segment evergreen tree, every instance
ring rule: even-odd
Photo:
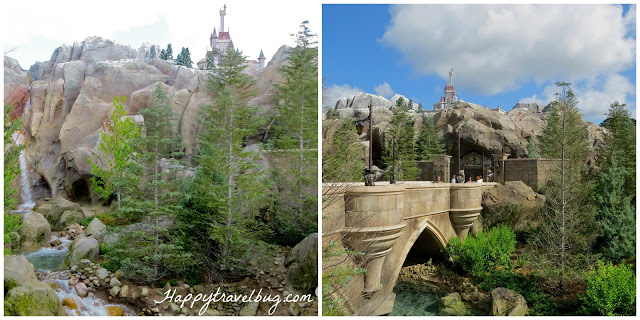
[[[164,60],[168,60],[167,57],[166,50],[164,49],[161,50],[160,59]]]
[[[208,70],[213,70],[215,64],[214,57],[214,56],[212,52],[210,52],[207,54],[206,61],[206,65],[205,69]]]
[[[282,153],[278,158],[281,162],[274,167],[274,177],[279,191],[276,196],[273,213],[274,229],[280,240],[294,246],[307,235],[317,230],[317,153],[318,100],[317,59],[318,53],[314,34],[307,27],[308,21],[304,21],[300,27],[300,31],[295,35],[297,46],[289,51],[288,62],[279,70],[284,80],[276,86],[275,100],[278,115],[275,130],[277,136],[275,144],[277,148],[290,151]]]
[[[409,181],[414,180],[418,177],[419,171],[415,162],[416,156],[414,148],[414,136],[413,121],[408,113],[408,106],[404,103],[404,99],[401,98],[397,100],[395,112],[385,132],[385,153],[383,156],[383,160],[387,167],[390,175],[392,169],[394,140],[395,140],[395,181]]]
[[[613,260],[618,260],[624,258],[631,258],[635,257],[635,232],[636,230],[635,207],[632,202],[632,195],[627,195],[625,191],[627,173],[625,167],[618,162],[624,159],[623,155],[615,155],[611,156],[612,162],[600,176],[598,183],[595,197],[598,204],[598,210],[596,219],[600,234],[597,240],[597,245],[606,257]]]
[[[184,67],[192,68],[193,61],[192,61],[190,57],[190,53],[188,48],[183,47],[181,53],[179,53],[176,59],[176,63],[179,65],[186,66]]]
[[[167,45],[166,54],[166,60],[173,60],[173,53],[172,46],[170,43]]]
[[[441,155],[445,154],[445,146],[442,141],[442,137],[434,123],[433,117],[429,117],[424,120],[421,131],[416,142],[416,160],[434,160],[436,155]]]
[[[214,251],[216,268],[238,275],[244,274],[252,268],[249,262],[259,256],[264,256],[264,251],[257,236],[258,229],[255,218],[260,208],[264,207],[269,187],[264,174],[256,165],[256,152],[245,151],[243,145],[245,138],[254,135],[261,123],[256,115],[257,109],[244,103],[255,93],[249,89],[256,81],[242,72],[244,56],[229,49],[219,60],[219,64],[209,76],[207,83],[215,98],[214,103],[201,109],[201,121],[205,124],[199,136],[199,164],[194,183],[193,200],[204,214],[200,221],[207,224],[208,238],[212,240],[216,247]]]
[[[358,137],[351,120],[347,118],[343,118],[323,125],[323,136],[330,136],[323,145],[322,168],[322,178],[324,183],[337,182],[353,182],[362,181],[363,177],[363,154],[362,147],[358,142]]]
[[[534,136],[529,136],[527,143],[528,158],[533,158],[531,159],[538,158],[538,155],[539,157],[534,140]]]
[[[158,84],[154,89],[150,106],[139,113],[144,116],[144,134],[140,136],[137,142],[141,149],[139,160],[141,179],[135,199],[127,202],[145,215],[145,223],[151,224],[151,228],[144,228],[123,234],[119,244],[110,254],[110,258],[119,262],[120,268],[130,278],[149,284],[153,284],[168,276],[182,276],[185,270],[193,264],[192,255],[184,251],[175,234],[172,234],[162,222],[166,220],[173,221],[180,210],[184,195],[181,173],[181,167],[178,159],[181,155],[182,144],[172,124],[175,116],[162,85]]]
[[[18,145],[12,136],[20,131],[22,127],[22,122],[20,118],[10,119],[10,115],[14,108],[14,104],[5,105],[4,116],[4,211],[6,212],[15,209],[18,202],[17,195],[18,188],[16,184],[16,178],[20,173],[19,156],[24,147],[23,145]]]
[[[631,196],[635,199],[636,189],[636,129],[629,112],[625,107],[626,105],[616,101],[610,105],[607,119],[602,123],[606,130],[603,143],[598,151],[598,165],[603,172],[607,170],[615,160],[618,165],[624,168],[625,194]],[[615,155],[619,159],[612,159]]]
[[[129,118],[125,117],[126,113],[124,108],[126,99],[123,95],[121,98],[115,97],[113,103],[114,107],[111,111],[110,115],[105,116],[102,126],[102,131],[100,137],[100,142],[98,150],[101,154],[103,162],[98,164],[89,158],[85,159],[92,167],[91,173],[93,176],[91,179],[93,189],[107,199],[111,194],[116,194],[118,210],[121,208],[123,194],[127,188],[138,185],[138,180],[137,175],[132,172],[136,165],[136,160],[140,155],[136,152],[139,150],[138,146],[134,143],[140,135],[140,128]]]
[[[559,160],[555,165],[548,169],[550,178],[544,187],[544,192],[547,198],[545,206],[541,211],[544,219],[538,236],[535,241],[545,261],[559,273],[559,287],[562,292],[566,276],[577,254],[588,252],[593,239],[593,219],[594,211],[588,201],[592,189],[590,184],[586,179],[586,161],[588,153],[585,125],[577,107],[578,102],[570,88],[570,84],[565,82],[559,82],[555,84],[560,88],[561,92],[557,94],[551,108],[551,114],[540,138],[542,157]]]

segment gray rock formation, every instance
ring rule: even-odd
[[[32,266],[23,255],[17,256],[4,256],[4,284],[6,293],[4,299],[4,316],[53,316],[64,315],[63,310],[57,296],[52,288],[48,285],[38,281]]]
[[[85,159],[89,158],[103,165],[103,155],[96,152],[102,124],[111,109],[114,97],[125,96],[127,100],[126,107],[129,116],[136,116],[135,121],[144,122],[139,112],[149,106],[151,93],[156,84],[161,84],[166,90],[176,115],[175,128],[185,142],[187,157],[194,151],[195,139],[200,129],[198,110],[200,106],[210,104],[213,96],[205,86],[209,71],[186,68],[169,61],[158,59],[160,47],[144,43],[137,49],[98,37],[89,37],[83,41],[61,46],[54,51],[49,61],[36,63],[29,69],[33,80],[30,92],[31,106],[21,115],[26,127],[30,154],[37,172],[51,191],[51,197],[62,196],[76,202],[95,202],[100,198],[90,187],[91,169]],[[281,79],[278,70],[286,57],[286,47],[282,47],[266,68],[257,72],[249,67],[245,72],[256,77],[257,97],[252,100],[263,112],[271,111],[273,84]],[[258,138],[250,140],[256,142],[262,140]]]
[[[538,214],[545,202],[546,197],[544,195],[536,194],[532,189],[521,181],[507,181],[504,185],[500,184],[483,192],[482,211],[482,218],[478,222],[482,227],[474,226],[474,233],[481,230],[481,228],[490,228],[502,223],[509,225],[514,230],[520,232],[526,232],[536,228],[542,223]]]
[[[311,293],[317,285],[317,266],[318,256],[317,252],[318,244],[318,233],[312,233],[295,246],[287,256],[284,262],[284,266],[288,268],[287,270],[286,283],[287,287],[294,289],[302,293]]]
[[[21,220],[21,226],[19,230],[20,238],[20,249],[23,251],[30,251],[35,250],[43,246],[51,238],[51,228],[47,220],[42,214],[31,211],[26,211],[18,214]]]
[[[94,218],[89,224],[86,229],[85,231],[85,235],[94,237],[98,242],[102,242],[106,234],[107,230],[107,228],[105,224],[101,222],[98,218]]]
[[[439,313],[440,316],[463,316],[467,315],[467,309],[459,294],[456,292],[447,295],[441,298],[439,302],[440,306]]]
[[[52,226],[57,226],[63,213],[66,211],[77,211],[82,212],[81,206],[79,204],[71,202],[61,197],[57,197],[53,199],[44,199],[37,201],[34,207],[34,211],[41,213]]]
[[[528,312],[527,302],[523,296],[516,292],[506,288],[499,287],[492,290],[491,295],[492,302],[491,315],[496,316],[525,316]]]
[[[83,235],[76,238],[71,245],[68,256],[65,260],[65,264],[68,266],[72,266],[78,264],[81,260],[86,259],[94,261],[99,258],[99,244],[96,239],[91,237],[87,237]]]

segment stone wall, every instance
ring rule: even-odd
[[[435,181],[434,175],[433,174],[433,170],[434,166],[433,161],[430,161],[423,160],[419,161],[416,161],[418,169],[420,170],[420,172],[418,180],[421,181]]]
[[[558,164],[560,160],[554,159],[533,159],[523,158],[521,159],[514,159],[498,160],[499,167],[496,168],[495,181],[501,183],[509,181],[521,181],[523,182],[537,192],[544,184],[548,179],[549,171],[553,166]]]

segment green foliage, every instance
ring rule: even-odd
[[[244,58],[241,53],[229,49],[221,58],[213,73],[208,74],[207,86],[215,96],[214,104],[201,108],[200,118],[204,126],[198,138],[198,166],[191,191],[190,197],[191,207],[197,212],[187,212],[188,215],[199,215],[197,222],[207,227],[196,230],[205,233],[196,236],[207,241],[200,246],[205,246],[201,258],[207,261],[205,265],[212,266],[233,276],[245,275],[253,269],[250,262],[266,255],[266,247],[260,240],[262,227],[256,218],[262,208],[267,207],[267,197],[270,185],[265,174],[256,164],[257,152],[245,150],[244,143],[246,138],[255,135],[262,122],[256,115],[257,109],[244,103],[255,93],[249,89],[255,83],[254,79],[242,72]]]
[[[514,232],[507,226],[501,225],[484,232],[477,233],[475,236],[470,236],[463,240],[456,238],[450,239],[447,247],[444,252],[453,259],[455,265],[461,267],[463,270],[476,276],[480,276],[498,266],[511,267],[511,261],[510,256],[514,252],[516,243]]]
[[[173,60],[173,53],[171,44],[168,44],[167,49],[162,49],[160,57],[163,60]]]
[[[496,288],[501,287],[507,288],[523,295],[530,308],[528,315],[557,315],[556,311],[557,307],[555,302],[550,295],[542,291],[540,283],[542,279],[533,275],[528,276],[508,270],[493,270],[483,275],[480,279],[481,283],[479,287],[488,292]]]
[[[208,52],[206,58],[206,64],[205,69],[208,70],[213,70],[215,63],[213,52]]]
[[[434,160],[436,155],[441,155],[445,154],[445,146],[442,140],[442,135],[438,131],[435,125],[433,117],[428,117],[423,123],[421,131],[416,142],[416,160]]]
[[[534,138],[534,136],[529,136],[527,143],[527,146],[526,146],[528,154],[528,158],[532,158],[532,159],[540,157],[539,156],[535,143]]]
[[[11,120],[10,115],[14,108],[14,104],[10,104],[5,106],[4,115],[4,199],[4,211],[6,212],[15,209],[18,201],[17,196],[17,191],[16,178],[20,173],[19,159],[20,153],[25,146],[17,145],[12,136],[22,128],[22,122],[20,118],[18,118]]]
[[[139,180],[135,172],[131,172],[135,167],[135,162],[138,157],[138,146],[134,143],[141,133],[140,128],[129,118],[123,117],[126,115],[125,106],[126,99],[123,95],[121,98],[115,97],[113,103],[114,107],[111,112],[110,116],[105,117],[102,128],[98,150],[102,155],[102,163],[96,162],[87,157],[86,161],[91,165],[92,183],[93,189],[104,198],[108,198],[112,194],[116,193],[118,208],[120,208],[124,192],[129,188],[136,186]]]
[[[395,141],[395,181],[409,181],[417,179],[419,174],[419,170],[415,161],[416,157],[414,146],[414,136],[413,121],[408,112],[409,108],[402,97],[398,99],[394,108],[394,114],[390,121],[389,125],[384,133],[385,141],[383,160],[387,167],[391,168],[393,161],[393,149],[394,145],[393,141]]]
[[[633,269],[631,265],[624,265],[616,266],[609,262],[597,261],[597,268],[591,267],[587,275],[587,287],[586,294],[581,297],[587,310],[591,314],[614,316],[632,316],[636,314],[636,277]]]
[[[4,255],[11,255],[11,250],[12,244],[14,244],[16,240],[14,237],[13,233],[18,231],[21,226],[21,222],[20,217],[16,214],[9,213],[5,213],[4,216]]]
[[[184,66],[188,68],[192,68],[193,61],[191,60],[190,53],[188,48],[183,47],[181,52],[178,55],[175,60],[178,66],[179,65]]]
[[[349,285],[356,275],[367,273],[367,269],[359,268],[354,266],[348,262],[350,257],[362,256],[364,253],[351,251],[346,248],[338,246],[336,242],[331,241],[329,244],[323,246],[322,251],[323,266],[322,279],[322,304],[323,308],[322,313],[323,316],[336,316],[347,315],[347,310],[345,310],[346,302],[345,297],[348,297]]]
[[[628,184],[625,178],[627,177],[627,171],[619,162],[621,157],[615,156],[611,156],[611,162],[600,176],[596,187],[595,198],[597,202],[598,209],[597,210],[596,221],[600,234],[595,244],[606,257],[613,260],[635,257],[636,245],[636,210],[633,204],[633,196],[626,194],[625,188]]]
[[[283,151],[272,155],[280,161],[273,164],[273,175],[278,191],[275,195],[272,211],[272,228],[279,243],[293,246],[309,234],[317,231],[317,195],[318,101],[317,97],[318,91],[318,52],[315,37],[307,27],[308,21],[304,21],[300,27],[300,31],[295,35],[297,46],[290,50],[286,64],[279,69],[283,79],[276,87],[275,98],[277,113],[275,131],[276,135],[275,146]]]
[[[544,207],[541,211],[543,221],[539,230],[532,242],[541,256],[540,261],[548,261],[550,267],[559,270],[559,289],[563,291],[564,279],[569,267],[578,255],[588,252],[591,248],[595,237],[594,214],[595,210],[589,201],[592,193],[592,183],[587,178],[586,162],[588,155],[586,129],[584,122],[577,107],[578,102],[570,87],[569,83],[557,82],[560,92],[556,94],[556,99],[552,104],[550,117],[540,137],[542,157],[559,160],[547,170],[550,178],[543,188],[547,199]]]
[[[625,186],[624,190],[626,195],[635,197],[636,191],[636,128],[634,120],[630,116],[630,112],[625,108],[626,104],[621,104],[616,101],[610,105],[607,119],[603,122],[603,126],[607,129],[604,135],[603,142],[598,150],[598,164],[602,172],[606,171],[615,160],[624,170],[624,174]]]
[[[362,146],[357,143],[358,136],[350,119],[346,118],[339,120],[326,122],[323,126],[323,136],[329,136],[327,141],[323,145],[322,168],[322,178],[323,182],[353,182],[362,180],[362,171],[364,167]]]

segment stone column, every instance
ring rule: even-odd
[[[495,154],[491,154],[492,158],[493,158],[494,176],[494,181],[497,182],[504,183],[505,179],[504,164],[504,160],[506,160],[510,154],[501,153],[497,153]]]
[[[347,191],[345,206],[346,211],[345,224],[345,242],[351,250],[364,253],[362,263],[367,272],[364,277],[364,286],[363,293],[369,296],[382,288],[381,275],[386,256],[390,253],[397,239],[402,235],[402,231],[406,224],[403,220],[404,208],[404,200],[403,195],[405,187],[399,183],[392,185],[366,186],[357,186]]]
[[[466,183],[464,184],[451,184],[450,191],[450,208],[449,217],[454,228],[459,238],[465,238],[473,223],[480,215],[482,208],[482,184],[478,183]]]
[[[450,160],[453,156],[443,155],[439,155],[434,159],[433,166],[433,180],[437,182],[437,177],[440,176],[442,182],[450,182],[451,178],[449,175],[450,173]]]

